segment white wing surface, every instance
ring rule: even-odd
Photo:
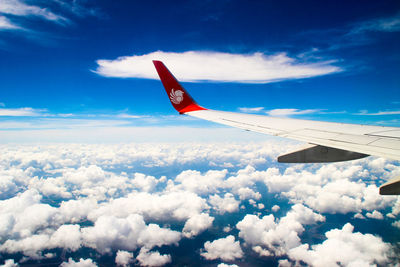
[[[277,136],[284,137],[306,142],[313,146],[278,157],[278,162],[293,163],[330,162],[343,161],[357,159],[372,155],[396,160],[400,160],[400,128],[396,127],[388,127],[338,123],[273,117],[267,116],[210,110],[202,107],[197,104],[169,71],[161,61],[153,61],[160,78],[170,99],[171,103],[179,113],[214,122],[250,131]],[[400,178],[390,181],[380,187],[380,194],[400,194]]]
[[[184,113],[186,114],[195,117],[251,131],[277,136],[285,137],[318,145],[356,152],[369,155],[373,155],[391,159],[400,160],[400,128],[337,123],[272,117],[259,115],[235,113],[210,110],[200,110]]]

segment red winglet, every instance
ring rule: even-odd
[[[206,109],[198,105],[181,85],[161,61],[152,60],[154,64],[159,76],[162,83],[173,106],[178,112],[182,114],[188,112],[200,110],[206,110]]]

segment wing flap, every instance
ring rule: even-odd
[[[345,150],[328,147],[317,145],[318,146],[313,146],[283,155],[278,157],[278,162],[285,163],[313,163],[332,162],[336,162],[352,160],[363,158],[369,156],[369,155],[364,154]]]
[[[379,193],[382,195],[399,195],[400,193],[400,177],[396,177],[398,178],[395,178],[382,185],[379,189]]]

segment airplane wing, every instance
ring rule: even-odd
[[[193,99],[161,61],[153,61],[155,67],[173,106],[179,113],[250,131],[289,138],[309,143],[310,147],[278,157],[278,162],[289,163],[303,163],[334,162],[358,159],[372,155],[396,160],[400,160],[400,128],[396,127],[388,127],[338,123],[273,117],[267,116],[210,110],[200,106]],[[380,194],[400,194],[400,177],[387,183],[380,187]]]

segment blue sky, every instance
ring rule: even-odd
[[[150,62],[154,52],[162,53],[164,63],[182,80],[184,85],[198,102],[207,108],[236,111],[258,108],[257,113],[299,117],[320,120],[399,126],[400,100],[399,88],[400,6],[398,1],[349,1],[345,3],[310,1],[303,2],[289,1],[282,3],[257,1],[250,4],[246,1],[175,1],[166,3],[158,1],[122,1],[117,4],[107,1],[3,1],[0,10],[0,95],[2,128],[7,130],[36,129],[38,124],[54,129],[60,126],[48,123],[49,118],[64,125],[69,123],[65,118],[97,120],[121,120],[121,114],[125,116],[124,126],[186,125],[177,118],[165,122],[161,115],[175,115],[158,80],[140,77],[156,78]],[[255,55],[264,63],[265,69],[257,70]],[[128,60],[125,70],[118,68],[118,61]],[[194,60],[184,52],[194,52],[198,60]],[[108,68],[104,69],[100,60],[108,60]],[[260,72],[252,81],[246,76]],[[208,123],[196,122],[192,124],[212,126]],[[171,53],[175,53],[178,59],[171,59]],[[208,69],[210,74],[200,75]],[[228,57],[222,60],[221,53]],[[295,75],[298,70],[303,75]]]

